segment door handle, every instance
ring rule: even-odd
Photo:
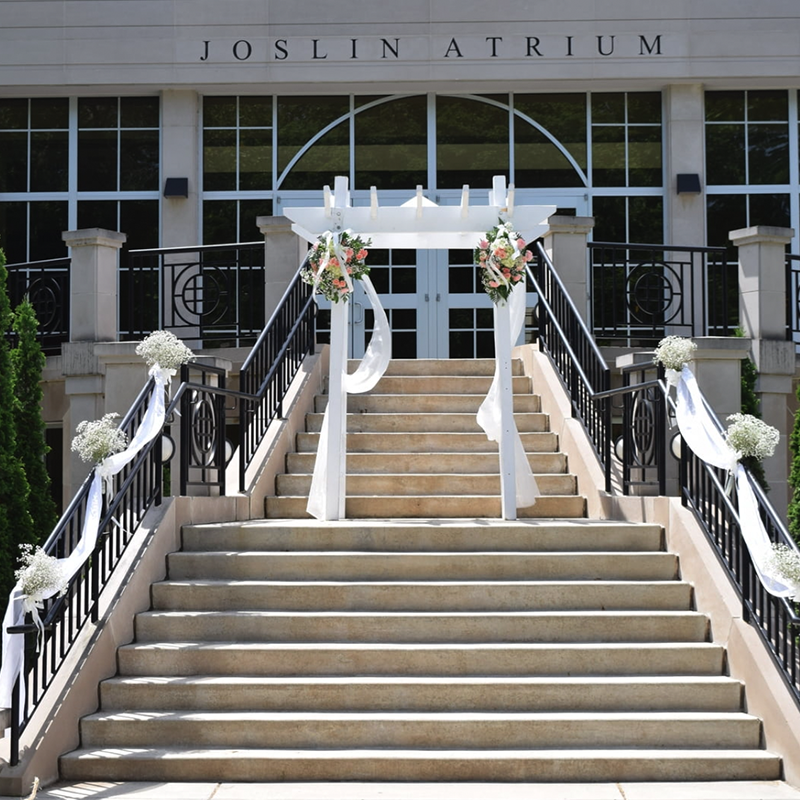
[[[363,305],[354,301],[353,306],[354,315],[353,313],[353,323],[359,324],[363,322],[364,315],[363,314]],[[359,311],[358,316],[357,317],[355,311]]]

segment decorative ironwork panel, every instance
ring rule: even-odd
[[[63,343],[69,341],[70,329],[70,276],[71,262],[69,258],[7,265],[9,299],[13,309],[27,296],[35,311],[38,323],[38,338],[44,353],[50,355],[59,354]]]

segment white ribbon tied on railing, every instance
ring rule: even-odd
[[[704,398],[694,375],[688,367],[684,366],[673,383],[677,394],[676,417],[680,433],[687,445],[700,459],[711,465],[728,471],[729,475],[734,476],[737,490],[739,519],[742,536],[749,551],[754,568],[764,588],[772,595],[778,597],[792,597],[796,592],[796,588],[788,586],[778,579],[768,564],[772,553],[772,544],[768,536],[759,512],[758,503],[745,469],[738,461],[738,453],[729,446],[704,402]]]
[[[71,553],[65,558],[58,560],[67,579],[71,580],[94,550],[98,541],[104,490],[112,485],[113,477],[135,458],[139,451],[162,431],[165,420],[165,389],[176,370],[165,370],[156,365],[148,373],[155,379],[147,409],[140,425],[126,449],[105,459],[96,467],[87,498],[84,522],[80,539]],[[31,612],[41,633],[43,627],[37,611],[43,607],[43,602],[56,594],[58,589],[54,588],[35,597],[26,597],[18,584],[11,593],[3,621],[2,636],[2,664],[0,668],[0,708],[10,708],[14,684],[22,668],[24,648],[24,636],[20,634],[8,634],[8,628],[24,624],[26,613]]]
[[[513,426],[514,444],[515,488],[516,504],[517,508],[524,508],[533,505],[540,493],[521,439],[513,419],[507,423]],[[499,443],[502,436],[502,425],[500,383],[500,366],[498,361],[496,367],[494,377],[489,390],[477,413],[477,422],[486,434],[488,439]],[[524,278],[516,286],[509,296],[508,302],[510,315],[511,347],[515,345],[523,328],[526,308],[526,289]],[[497,304],[492,304],[497,327],[496,315],[502,313]]]
[[[368,275],[363,275],[361,281],[374,312],[374,322],[372,336],[361,362],[354,373],[347,375],[346,340],[336,343],[332,330],[331,348],[339,346],[344,348],[342,383],[345,394],[358,394],[370,391],[384,374],[391,359],[391,331],[386,313]],[[329,404],[324,415],[306,512],[318,519],[324,519],[326,514],[326,500],[328,481],[328,455],[330,440]],[[344,267],[346,260],[340,244],[340,234],[327,232],[324,236],[325,243],[330,242],[351,296],[354,288],[351,277]],[[321,262],[315,285],[315,292],[329,261],[328,257]],[[346,463],[345,449],[342,445],[340,463],[336,466],[345,475]],[[338,302],[347,302],[343,298]]]

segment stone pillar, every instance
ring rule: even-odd
[[[265,216],[256,218],[259,229],[265,238],[265,320],[268,321],[302,262],[308,249],[308,243],[291,230],[291,222],[287,217],[281,216],[272,217]]]
[[[126,234],[97,228],[63,232],[62,237],[70,250],[71,264],[70,332],[70,341],[116,341],[118,331],[117,308],[117,289],[118,251],[127,239]]]
[[[764,468],[770,488],[770,500],[778,513],[785,519],[789,496],[787,480],[790,458],[788,443],[791,427],[787,407],[791,398],[796,359],[794,342],[786,341],[786,301],[785,246],[793,240],[794,230],[780,227],[757,226],[733,231],[728,235],[739,251],[740,317],[746,332],[753,340],[752,355],[758,374],[756,386],[762,419],[779,430],[781,439],[773,457],[764,461]]]
[[[193,246],[200,243],[200,234],[198,216],[198,198],[200,175],[200,157],[198,148],[199,96],[194,90],[163,90],[162,95],[162,146],[163,180],[170,178],[188,178],[188,197],[165,197],[162,204],[162,247],[182,247]]]
[[[699,386],[724,428],[727,424],[727,417],[732,414],[741,412],[741,361],[747,357],[751,344],[749,339],[737,337],[693,337],[692,341],[697,345],[693,362],[689,365],[695,375]]]
[[[548,219],[549,230],[543,236],[545,250],[552,261],[571,298],[582,318],[588,325],[590,318],[588,283],[589,269],[587,259],[587,245],[588,237],[595,224],[594,217],[578,217],[555,215]]]
[[[667,228],[666,241],[683,246],[705,246],[705,195],[702,185],[699,193],[677,193],[677,174],[689,174],[704,175],[704,143],[705,139],[704,88],[701,84],[670,85],[664,90],[666,159],[665,173],[668,177],[666,196]]]

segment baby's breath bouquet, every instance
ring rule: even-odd
[[[105,414],[102,419],[90,422],[85,420],[79,423],[76,429],[76,434],[72,441],[71,450],[78,453],[83,461],[95,464],[99,464],[106,458],[125,449],[128,442],[126,433],[118,428],[115,421],[120,415],[116,413]]]
[[[501,222],[485,234],[485,238],[479,242],[474,251],[474,262],[479,268],[481,283],[493,302],[506,301],[514,287],[525,277],[525,264],[533,258],[531,252],[525,248],[525,242],[520,235],[512,230],[509,223]]]
[[[49,555],[39,546],[34,549],[32,544],[20,544],[20,568],[15,571],[15,579],[29,605],[36,604],[40,606],[43,600],[54,595],[63,596],[67,591],[68,577],[58,559]]]
[[[680,372],[685,364],[693,359],[697,346],[692,340],[687,338],[671,335],[662,339],[654,352],[654,363],[663,365],[665,369]]]
[[[780,438],[780,434],[778,430],[752,415],[737,413],[726,417],[729,424],[726,435],[727,444],[739,454],[739,459],[753,459],[760,461],[773,455]]]
[[[766,566],[782,583],[795,590],[793,600],[800,601],[800,552],[783,544],[772,544],[772,552],[767,561]]]
[[[309,252],[306,264],[301,270],[301,279],[306,283],[313,285],[318,292],[332,302],[346,301],[351,291],[344,274],[348,275],[351,283],[362,278],[369,273],[370,269],[365,262],[371,240],[358,237],[350,231],[344,231],[337,236],[328,232],[319,237]]]
[[[194,358],[193,352],[177,337],[173,333],[163,330],[157,330],[146,337],[136,348],[136,353],[144,359],[149,367],[159,366],[163,369],[176,370],[181,366]]]

